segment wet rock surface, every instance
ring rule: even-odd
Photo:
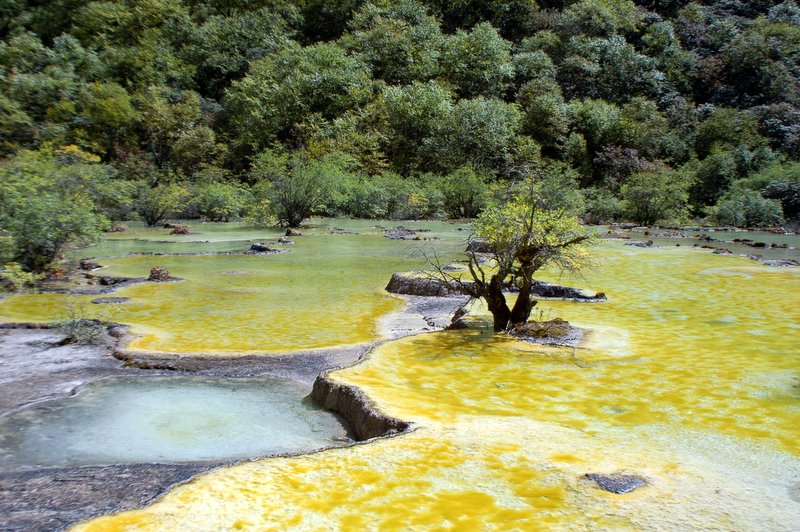
[[[368,345],[340,349],[318,350],[287,355],[253,356],[223,359],[219,357],[185,356],[174,354],[141,353],[141,360],[114,356],[124,349],[116,345],[128,340],[123,327],[111,325],[95,345],[63,344],[64,336],[55,330],[32,324],[0,324],[0,388],[0,416],[38,401],[68,397],[88,383],[115,377],[151,378],[184,374],[233,377],[274,376],[303,382],[310,387],[322,371],[353,364],[369,349]],[[187,481],[201,473],[231,462],[212,462],[184,464],[138,464],[6,470],[0,470],[0,530],[63,530],[74,523],[93,517],[149,504],[173,486]]]
[[[590,473],[585,475],[586,478],[595,482],[599,488],[612,493],[619,494],[623,494],[631,492],[648,484],[647,480],[643,477],[637,475],[617,474],[604,474]]]
[[[221,464],[134,464],[6,472],[0,472],[0,515],[2,519],[1,529],[5,531],[48,531],[65,530],[71,525],[94,516],[141,507],[152,502],[175,485],[182,483]]]
[[[96,304],[122,304],[131,301],[131,298],[125,297],[102,297],[91,300],[91,303]]]
[[[402,226],[398,226],[398,227],[390,229],[385,230],[385,237],[394,240],[412,240],[417,238],[417,231],[415,230],[409,229]]]
[[[461,295],[465,295],[469,292],[461,285],[440,279],[430,278],[421,278],[409,277],[399,273],[394,273],[385,289],[390,293],[432,297],[448,297]],[[472,283],[465,282],[464,285],[471,287]]]

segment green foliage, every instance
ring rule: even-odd
[[[490,97],[502,97],[509,86],[514,73],[511,61],[510,44],[499,35],[494,27],[487,23],[480,23],[469,32],[461,31],[447,40],[441,61],[443,77],[454,85],[456,91],[461,97],[472,98],[479,96]]]
[[[661,220],[678,220],[685,216],[686,203],[688,198],[688,189],[690,182],[685,176],[679,173],[662,171],[646,172],[633,174],[621,189],[621,194],[627,214],[637,223],[641,225],[652,225]]]
[[[7,262],[0,271],[0,278],[5,286],[11,291],[16,292],[24,290],[25,288],[32,287],[35,289],[37,283],[45,278],[45,273],[31,272],[27,271],[19,264],[15,262]]]
[[[268,200],[279,223],[284,226],[298,227],[304,219],[327,208],[339,183],[345,181],[352,168],[354,160],[342,154],[335,153],[314,159],[303,153],[289,154],[268,150],[259,154],[254,160],[252,174],[256,181],[256,201]]]
[[[500,180],[518,180],[532,160],[542,158],[574,167],[580,176],[576,188],[586,188],[587,210],[600,218],[620,216],[615,200],[634,174],[678,172],[691,178],[690,212],[698,216],[741,182],[784,160],[787,168],[800,158],[800,13],[796,2],[632,0],[300,0],[131,0],[0,2],[0,157],[12,158],[20,150],[73,144],[98,155],[117,172],[86,201],[93,212],[123,218],[134,207],[131,197],[137,183],[158,189],[169,174],[196,186],[209,183],[202,173],[219,168],[226,184],[253,183],[255,156],[266,150],[292,152],[287,156],[317,162],[336,152],[355,160],[345,173],[334,173],[332,192],[311,212],[397,216],[441,213],[446,202],[441,183],[464,166]],[[777,177],[750,189],[781,202],[786,219],[797,218],[795,182]],[[264,220],[281,208],[264,192],[248,209]],[[147,211],[144,192],[135,206]],[[182,214],[201,215],[195,204]]]
[[[4,259],[18,262],[27,272],[43,272],[57,259],[68,244],[88,244],[98,239],[101,233],[108,225],[108,220],[99,207],[113,175],[108,167],[96,163],[96,159],[73,147],[60,150],[22,151],[0,166],[0,226],[0,231],[6,234],[1,252]]]
[[[494,269],[490,275],[483,267],[474,253],[468,253],[470,273],[475,284],[474,295],[485,299],[494,319],[494,330],[504,330],[511,325],[523,324],[527,321],[535,302],[530,298],[535,273],[545,266],[551,266],[568,271],[577,271],[588,262],[587,246],[593,238],[591,229],[582,225],[576,216],[566,210],[549,205],[551,200],[542,192],[542,185],[529,178],[507,203],[485,209],[473,225],[475,233],[478,237],[490,243],[493,249]],[[503,286],[509,276],[516,281],[520,290],[513,308],[509,309],[503,293]]]
[[[440,188],[443,195],[445,209],[451,218],[475,218],[488,203],[488,186],[491,176],[485,173],[479,173],[471,166],[464,166],[442,178]]]
[[[194,187],[192,195],[192,206],[201,217],[212,222],[226,222],[243,215],[252,201],[252,197],[248,189],[239,184],[222,182],[213,182]]]
[[[436,19],[428,15],[425,8],[414,0],[402,0],[390,5],[380,6],[370,3],[363,6],[354,16],[350,24],[350,32],[343,37],[342,42],[349,49],[356,53],[360,53],[371,69],[374,77],[392,84],[407,84],[415,80],[426,81],[438,75],[440,55],[445,42]]]
[[[367,66],[358,59],[347,55],[341,47],[331,44],[320,44],[304,48],[291,46],[270,57],[253,62],[248,76],[233,84],[229,91],[226,103],[230,111],[231,129],[241,136],[237,142],[249,149],[262,149],[280,136],[299,137],[300,126],[313,127],[312,122],[316,120],[332,120],[347,111],[365,103],[372,93],[372,82]]]
[[[189,196],[189,192],[185,186],[175,183],[161,184],[155,186],[143,185],[140,188],[135,201],[135,209],[144,222],[149,226],[153,226],[161,224],[171,215],[181,210],[184,206],[184,202]]]
[[[783,221],[780,201],[773,199],[765,199],[758,191],[740,188],[730,191],[721,197],[718,203],[712,210],[712,219],[719,225],[739,227],[768,227],[781,224]]]
[[[599,224],[612,222],[621,218],[624,212],[624,206],[621,200],[608,190],[596,187],[592,187],[583,190],[585,206],[585,222],[592,224]]]

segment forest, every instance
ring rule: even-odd
[[[157,226],[174,217],[221,221],[244,218],[259,226],[296,226],[311,215],[409,219],[474,217],[488,206],[502,204],[516,184],[535,181],[552,203],[590,223],[628,221],[643,225],[696,223],[742,227],[796,226],[800,210],[800,9],[794,1],[570,0],[381,0],[236,0],[4,1],[0,5],[0,261],[23,272],[44,271],[69,243],[90,243],[104,231],[123,230],[126,219]]]

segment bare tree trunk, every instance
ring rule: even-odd
[[[507,304],[503,291],[503,284],[498,275],[493,275],[489,284],[485,289],[484,297],[487,301],[488,309],[493,315],[493,327],[495,331],[501,331],[506,330],[511,316],[511,312]]]
[[[509,321],[512,325],[523,324],[527,322],[533,308],[537,302],[530,297],[532,289],[532,280],[523,278],[523,280],[515,303],[510,313]]]

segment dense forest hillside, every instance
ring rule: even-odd
[[[68,240],[87,241],[116,221],[136,217],[155,225],[169,216],[202,217],[216,222],[246,215],[255,223],[295,225],[311,214],[412,218],[439,216],[473,217],[488,203],[503,199],[509,183],[532,178],[589,222],[628,220],[643,224],[704,220],[712,224],[763,227],[796,222],[800,212],[800,9],[794,1],[728,0],[693,2],[682,0],[456,0],[301,0],[176,0],[42,1],[6,0],[0,3],[0,228],[3,232],[3,260],[19,261],[25,269],[40,269]]]

